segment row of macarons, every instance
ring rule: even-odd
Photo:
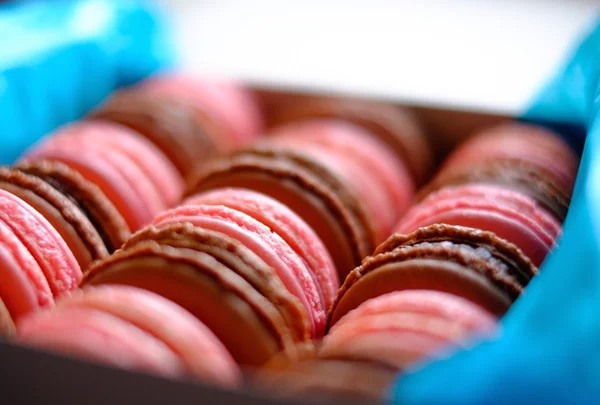
[[[424,181],[431,157],[418,125],[403,111],[372,104],[317,101],[294,108],[286,119],[290,121],[250,147],[191,169],[180,163],[193,150],[198,161],[203,148],[175,148],[165,137],[178,135],[165,123],[182,121],[175,113],[160,124],[162,110],[194,106],[195,122],[220,122],[207,119],[209,109],[173,96],[173,102],[154,103],[158,95],[146,89],[119,93],[107,106],[95,113],[96,121],[71,125],[28,153],[27,159],[6,172],[11,193],[48,218],[65,242],[60,252],[71,251],[86,273],[82,285],[88,286],[53,309],[25,320],[19,332],[21,340],[121,366],[167,374],[188,373],[228,384],[239,380],[237,364],[259,366],[274,358],[298,359],[302,350],[335,361],[346,360],[375,360],[396,371],[430,355],[443,343],[454,343],[475,331],[488,330],[518,296],[558,237],[577,167],[577,158],[555,134],[515,123],[482,133],[453,153],[410,211],[416,187]],[[190,357],[191,346],[184,341],[173,341],[173,329],[166,327],[168,317],[144,318],[152,305],[128,309],[136,299],[113,298],[141,293],[132,287],[88,287],[99,284],[124,284],[144,290],[145,299],[188,310],[187,329],[202,333],[208,360]],[[101,247],[86,240],[94,227],[105,249],[88,260],[80,242]],[[124,352],[107,353],[93,346],[100,336],[115,338]],[[439,320],[454,324],[432,338],[431,329]],[[180,205],[164,212],[183,195],[183,177],[188,181],[188,198]],[[86,330],[91,339],[72,344],[74,330]],[[93,227],[84,227],[70,217],[82,212]],[[480,322],[464,321],[458,313],[478,313]],[[316,351],[312,342],[330,328],[331,332]],[[396,229],[402,233],[381,244],[372,258],[367,256]],[[177,361],[157,357],[164,345]],[[422,290],[414,297],[403,298],[402,290]],[[119,322],[138,331],[120,334]],[[237,137],[232,144],[242,144],[253,136]],[[65,222],[78,234],[66,237]],[[134,345],[143,334],[151,344]],[[124,229],[141,230],[128,239]],[[393,335],[408,332],[412,341]],[[88,167],[102,161],[103,171]],[[107,169],[126,178],[108,177]],[[448,313],[452,306],[471,308]],[[32,204],[32,194],[46,204]],[[82,277],[72,270],[74,285]],[[124,242],[124,249],[105,258]],[[223,137],[225,131],[203,131]],[[130,356],[124,348],[137,346]],[[23,185],[23,177],[37,186]],[[418,302],[406,307],[403,300]],[[87,272],[87,265],[101,259]],[[329,370],[330,364],[314,368]],[[111,116],[119,125],[107,122]]]

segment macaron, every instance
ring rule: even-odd
[[[107,251],[111,253],[120,247],[127,239],[131,232],[129,227],[120,213],[111,201],[99,187],[68,166],[57,161],[41,160],[22,160],[16,164],[15,168],[24,173],[41,179],[63,195],[77,207],[92,224],[103,242]]]
[[[12,230],[5,222],[0,220],[0,274],[2,281],[0,285],[0,298],[9,313],[12,320],[17,321],[22,317],[32,312],[54,305],[54,298],[49,284],[39,264],[26,247]]]
[[[220,340],[239,364],[244,365],[260,366],[282,351],[291,356],[295,356],[295,342],[294,337],[279,309],[270,300],[255,289],[242,277],[209,254],[189,248],[174,247],[150,240],[144,240],[114,254],[90,269],[83,280],[82,285],[119,284],[133,286],[153,292],[164,297],[186,309],[207,326]]]
[[[357,322],[361,319],[404,313],[424,315],[456,323],[473,335],[489,336],[495,333],[498,327],[498,318],[483,308],[459,296],[433,290],[404,290],[393,292],[376,297],[364,302],[355,309],[351,311],[338,321],[330,330],[330,334],[334,333],[336,329],[346,324]]]
[[[130,329],[136,328],[136,333],[112,336],[116,339],[128,339],[131,345],[135,345],[136,335],[141,335],[141,331],[165,346],[178,360],[177,368],[184,374],[206,382],[211,382],[226,386],[237,386],[241,381],[241,374],[239,368],[223,345],[209,329],[190,313],[172,302],[150,292],[132,287],[115,285],[107,286],[89,287],[77,292],[67,299],[60,300],[52,311],[54,317],[68,324],[66,317],[74,311],[84,314],[88,313],[93,320],[96,313],[102,313],[118,319],[115,323],[127,324]],[[33,317],[22,321],[19,330],[19,340],[26,344],[30,339],[35,343],[48,343],[48,349],[53,349],[52,344],[59,344],[61,348],[68,349],[73,341],[77,341],[73,348],[73,354],[77,354],[78,349],[85,345],[101,345],[90,350],[98,350],[99,359],[111,364],[117,357],[111,351],[114,347],[94,340],[85,341],[88,335],[82,335],[63,332],[63,336],[42,337],[35,336],[44,331],[42,323]],[[103,323],[100,323],[92,326],[102,327]],[[52,328],[50,335],[58,329]],[[142,352],[143,355],[153,354]]]
[[[302,260],[308,268],[317,288],[322,296],[327,311],[331,305],[339,286],[339,282],[333,262],[326,248],[314,230],[301,218],[286,206],[263,194],[246,189],[238,188],[224,188],[198,194],[185,200],[183,204],[192,205],[222,205],[250,216],[270,229],[285,241]]]
[[[103,258],[108,255],[107,249],[100,235],[90,220],[75,202],[40,178],[26,173],[18,169],[0,167],[0,188],[11,193],[26,202],[46,219],[60,235],[73,253],[83,271],[87,269],[92,262]]]
[[[187,176],[198,163],[220,152],[226,148],[219,146],[218,139],[222,138],[216,125],[206,116],[199,113],[196,109],[175,97],[159,97],[140,91],[136,88],[127,88],[113,94],[107,101],[89,115],[87,119],[112,122],[128,127],[145,137],[165,154],[182,176]]]
[[[263,118],[256,98],[249,90],[234,81],[221,78],[195,77],[173,74],[156,76],[141,83],[138,88],[156,97],[165,97],[174,98],[189,105],[202,115],[208,116],[217,126],[225,139],[220,140],[223,144],[228,145],[227,150],[235,149],[250,143],[263,132]]]
[[[180,201],[183,192],[184,184],[183,179],[173,164],[159,148],[142,135],[130,129],[117,124],[91,121],[82,121],[77,124],[67,127],[54,137],[53,142],[63,141],[67,143],[74,139],[83,143],[95,143],[120,152],[136,164],[148,178],[158,193],[163,207],[171,207]]]
[[[366,258],[363,263],[349,274],[339,291],[333,306],[328,314],[327,329],[331,328],[340,318],[369,299],[395,291],[418,289],[441,291],[462,297],[482,307],[496,316],[502,316],[521,293],[529,281],[537,272],[536,268],[520,249],[492,233],[471,228],[440,224],[420,228],[408,235],[395,234],[377,248],[373,256]]]
[[[427,181],[432,171],[434,162],[433,153],[426,137],[425,132],[418,120],[411,111],[386,104],[348,99],[320,98],[310,98],[282,106],[276,114],[275,122],[279,124],[315,118],[336,118],[353,123],[367,130],[387,145],[408,167],[416,184],[420,186]]]
[[[482,184],[467,184],[456,186],[448,186],[432,193],[409,211],[396,228],[396,232],[406,234],[420,227],[437,223],[465,226],[493,232],[498,236],[515,244],[527,255],[536,266],[540,266],[546,256],[555,245],[555,241],[561,232],[561,226],[557,219],[530,197],[519,192],[494,185]]]
[[[26,318],[18,325],[17,340],[20,344],[69,356],[124,369],[133,370],[173,378],[185,376],[184,366],[177,356],[169,347],[154,336],[117,316],[98,310],[86,308],[71,308],[58,311],[43,311]]]
[[[529,196],[550,213],[561,223],[565,220],[570,201],[570,192],[560,188],[547,171],[525,160],[504,158],[495,160],[476,162],[468,166],[449,167],[439,172],[431,182],[420,191],[417,199],[421,200],[433,192],[443,187],[467,184],[491,184],[514,190]]]
[[[42,305],[49,305],[52,301],[52,295],[56,298],[68,294],[77,288],[82,276],[82,271],[74,255],[60,235],[44,217],[25,202],[16,196],[0,188],[0,219],[5,227],[5,236],[1,242],[14,248],[20,245],[16,244],[17,239],[27,250],[39,267],[34,266],[29,259],[23,268],[27,272],[36,273],[35,278],[37,286],[42,288],[38,292],[38,302]],[[41,271],[52,293],[50,296],[37,272],[38,267]]]
[[[159,190],[152,180],[154,177],[167,176],[170,172],[164,168],[171,165],[158,149],[146,148],[142,138],[124,135],[131,135],[130,130],[116,124],[93,122],[80,122],[60,129],[30,149],[25,156],[29,159],[43,159],[57,161],[64,163],[98,186],[120,211],[130,228],[136,230],[149,223],[153,217],[166,208],[165,198],[163,196],[164,190]],[[131,159],[132,145],[127,148],[110,146],[113,141],[104,140],[112,137],[127,138],[128,143],[138,141],[138,158]],[[145,171],[145,167],[137,162],[146,159],[154,164],[155,175],[148,175]],[[166,179],[172,184],[181,179],[178,174],[172,179]],[[161,161],[164,165],[156,163]]]
[[[220,205],[186,205],[172,209],[161,214],[153,221],[153,225],[158,226],[170,224],[189,223],[194,226],[222,233],[235,239],[249,248],[266,263],[273,268],[287,290],[291,293],[301,302],[305,309],[309,319],[313,337],[318,337],[322,335],[324,327],[326,310],[324,298],[315,274],[311,274],[310,269],[305,263],[281,237],[272,231],[269,227],[243,212]]]
[[[278,146],[286,149],[308,154],[331,168],[357,194],[372,221],[376,237],[376,243],[380,243],[391,234],[392,228],[411,205],[415,191],[415,184],[405,163],[389,150],[387,145],[367,131],[351,123],[340,120],[328,119],[314,119],[287,124],[274,129],[268,137],[262,138],[261,143]]]
[[[138,232],[125,244],[124,249],[128,249],[143,241],[154,241],[162,245],[177,248],[187,248],[210,255],[216,260],[227,267],[229,271],[242,278],[254,289],[269,300],[281,314],[294,340],[298,343],[310,341],[312,329],[305,308],[299,300],[286,289],[273,267],[269,265],[244,244],[226,234],[194,226],[190,223],[176,223],[158,227],[150,226]]]
[[[250,150],[240,151],[230,156],[218,159],[199,167],[189,180],[187,196],[215,189],[230,187],[244,188],[265,194],[287,206],[305,221],[318,235],[326,247],[334,262],[340,279],[344,279],[347,273],[353,268],[358,265],[363,257],[371,253],[374,247],[374,237],[370,222],[356,197],[335,173],[315,160],[294,152],[261,146]]]
[[[447,168],[468,167],[475,163],[500,159],[517,159],[524,160],[548,172],[554,183],[567,193],[571,193],[574,185],[579,163],[579,158],[566,142],[557,134],[543,127],[517,122],[509,122],[486,128],[473,135],[455,149],[444,162],[441,171]]]
[[[398,370],[405,370],[419,361],[435,357],[452,348],[465,347],[474,340],[475,336],[489,336],[496,330],[496,318],[488,312],[467,300],[454,295],[437,291],[419,290],[405,290],[383,295],[367,301],[341,319],[330,331],[323,341],[318,356],[324,358],[378,362]]]

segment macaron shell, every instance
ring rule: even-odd
[[[360,167],[354,159],[335,150],[330,150],[320,145],[316,145],[304,142],[299,142],[292,139],[279,139],[272,137],[268,139],[267,145],[283,151],[290,151],[313,159],[337,176],[359,202],[361,209],[370,220],[374,235],[374,243],[379,244],[389,236],[396,219],[394,205],[385,192],[384,188],[373,175]]]
[[[524,160],[519,160],[504,158],[503,159],[477,162],[468,166],[450,167],[441,172],[426,186],[419,192],[418,199],[422,200],[426,196],[443,187],[470,184],[492,184],[513,190],[529,196],[535,200],[539,205],[555,216],[560,223],[564,222],[570,201],[571,190],[563,189],[557,182],[553,181],[552,177],[547,171]]]
[[[84,133],[68,133],[64,135],[54,136],[45,148],[52,150],[64,151],[69,154],[80,153],[84,151],[89,151],[99,159],[108,165],[120,175],[127,186],[137,196],[136,209],[144,212],[146,216],[142,225],[147,224],[150,219],[168,207],[159,189],[153,183],[151,179],[128,153],[123,151],[122,147],[113,147],[107,148],[107,145],[111,145],[110,141],[105,141],[103,136],[89,136]]]
[[[170,75],[172,76],[161,76],[148,80],[141,85],[144,90],[153,92],[160,95],[167,95],[191,102],[195,106],[209,115],[225,129],[233,144],[239,146],[247,144],[262,132],[263,124],[261,114],[256,101],[252,95],[240,85],[233,82],[214,78],[206,78],[202,79]]]
[[[303,100],[281,108],[276,118],[277,123],[283,123],[315,118],[335,118],[347,121],[364,128],[375,135],[405,162],[410,169],[411,173],[417,184],[421,185],[427,180],[433,168],[433,154],[423,129],[413,113],[408,110],[380,103],[351,100],[344,100],[329,98]]]
[[[115,153],[100,153],[99,150],[83,149],[81,145],[72,145],[68,148],[58,145],[45,145],[42,149],[34,150],[26,156],[30,159],[42,159],[58,161],[67,165],[91,182],[98,186],[117,208],[131,229],[136,230],[149,223],[157,212],[161,210],[158,205],[153,208],[145,204],[149,201],[145,195],[152,196],[154,192],[145,193],[148,189],[148,183],[133,181],[135,171],[139,174],[139,170],[130,162],[124,161],[122,156]],[[121,170],[126,167],[125,172]],[[128,177],[125,173],[130,173]]]
[[[11,338],[15,335],[16,331],[16,327],[12,318],[12,317],[2,299],[0,297],[0,338]]]
[[[298,298],[305,307],[314,328],[315,337],[322,335],[325,319],[325,309],[314,282],[306,266],[284,241],[267,227],[246,214],[221,206],[205,206],[199,205],[177,207],[158,216],[152,223],[156,226],[168,224],[187,222],[199,227],[223,233],[243,243],[256,253],[260,258],[273,267],[288,290]]]
[[[117,150],[135,163],[144,174],[151,181],[162,200],[164,207],[169,207],[176,204],[180,200],[184,186],[183,179],[169,159],[153,144],[146,138],[126,127],[108,122],[94,121],[85,121],[73,124],[54,135],[53,142],[58,142],[57,138],[62,137],[68,138],[75,137],[82,138],[76,140],[94,143],[99,143],[112,150]]]
[[[196,195],[186,200],[183,204],[196,205],[200,204],[211,205],[222,205],[247,214],[267,226],[278,235],[304,260],[317,282],[316,284],[322,291],[326,309],[330,308],[339,287],[339,282],[335,268],[331,258],[324,245],[308,224],[286,206],[267,196],[250,190],[238,188],[224,188]]]
[[[447,186],[431,194],[418,205],[423,205],[435,201],[454,199],[459,197],[466,199],[474,198],[491,200],[514,210],[532,220],[539,226],[554,240],[562,233],[562,229],[561,225],[546,209],[542,207],[532,198],[527,195],[520,192],[495,185],[482,183],[483,184],[467,184],[459,186]],[[403,219],[409,221],[408,216]]]
[[[475,272],[461,265],[452,262],[432,259],[411,259],[413,260],[383,263],[375,268],[363,274],[356,270],[352,272],[340,290],[333,306],[328,315],[328,329],[349,312],[367,300],[396,291],[419,289],[426,289],[444,292],[460,296],[482,307],[497,317],[504,315],[511,305],[512,299],[483,275]]]
[[[49,222],[65,241],[76,258],[81,268],[85,270],[94,261],[106,257],[108,253],[105,245],[97,231],[85,214],[68,198],[43,180],[39,178],[14,169],[0,169],[0,187],[23,200],[43,216]]]
[[[404,370],[423,360],[432,358],[443,349],[450,345],[446,342],[420,333],[400,332],[383,331],[366,334],[359,334],[351,339],[345,339],[341,345],[325,345],[319,357],[326,358],[377,362],[394,368],[398,371]]]
[[[214,140],[214,133],[218,133],[213,123],[205,117],[199,114],[194,108],[175,98],[153,96],[145,93],[136,88],[127,88],[113,94],[109,100],[87,118],[96,122],[114,122],[132,129],[145,137],[160,149],[170,160],[182,176],[189,174],[197,162],[210,156],[218,151],[219,146]]]
[[[86,275],[83,285],[116,284],[123,284],[148,290],[169,299],[189,311],[213,331],[239,364],[260,366],[282,350],[294,356],[294,344],[292,335],[279,312],[266,298],[256,292],[246,281],[226,268],[210,256],[187,249],[177,249],[159,246],[155,241],[137,244],[135,251],[131,248],[92,268]]]
[[[125,286],[100,286],[94,288],[88,287],[84,291],[58,303],[56,310],[60,311],[71,308],[89,308],[113,315],[143,330],[167,345],[179,358],[184,365],[188,373],[203,380],[218,383],[224,386],[237,386],[241,380],[241,374],[239,369],[225,348],[212,332],[192,315],[177,305],[159,296],[147,291]]]
[[[50,289],[39,268],[36,281],[41,285],[46,282],[46,291],[36,289],[36,286],[26,273],[33,273],[32,271],[37,264],[30,255],[27,257],[28,252],[23,252],[24,247],[15,253],[26,256],[24,257],[17,257],[10,251],[16,247],[6,245],[5,225],[0,220],[0,233],[4,240],[0,244],[0,274],[2,281],[0,284],[0,298],[10,314],[12,319],[17,320],[29,313],[34,312],[45,306],[49,306],[54,304]],[[26,267],[22,267],[22,262],[20,263],[17,259],[30,259],[29,263],[23,263]]]
[[[71,308],[66,310],[41,312],[25,319],[18,326],[17,341],[22,344],[61,353],[125,369],[148,372],[171,377],[176,377],[184,375],[182,364],[177,357],[165,344],[146,332],[116,317],[103,312],[87,308]]]
[[[247,247],[240,242],[224,234],[193,226],[189,223],[179,223],[158,228],[150,226],[132,236],[124,246],[123,249],[135,248],[135,245],[143,241],[154,241],[162,246],[189,249],[207,254],[249,283],[254,289],[272,303],[281,314],[297,342],[305,343],[311,339],[312,329],[306,310],[299,300],[286,289],[273,267],[268,265]]]
[[[24,160],[16,164],[19,171],[38,177],[50,185],[75,204],[93,225],[105,245],[106,250],[110,253],[119,248],[130,235],[130,229],[122,216],[113,204],[98,186],[87,180],[77,172],[68,166],[56,161],[38,160],[34,161]]]
[[[508,123],[485,129],[467,140],[454,151],[444,163],[442,170],[446,167],[463,165],[467,166],[476,162],[501,158],[523,159],[540,166],[552,173],[555,180],[570,191],[573,187],[579,163],[579,159],[567,144],[556,134],[544,128],[520,123]]]
[[[58,233],[43,216],[17,197],[3,190],[0,190],[0,219],[7,225],[29,251],[39,265],[49,285],[54,297],[59,297],[77,288],[82,275],[81,269],[73,254]],[[46,303],[45,299],[41,302]]]
[[[447,320],[461,326],[471,333],[489,335],[496,331],[498,319],[481,307],[461,297],[443,292],[430,290],[405,290],[394,292],[370,299],[364,302],[358,307],[347,314],[330,330],[330,334],[334,333],[336,329],[347,323],[351,323],[368,316],[405,313],[420,314]]]
[[[454,250],[454,254],[459,253],[456,257],[460,256],[461,251],[460,247],[466,248],[488,264],[501,264],[502,269],[499,273],[508,275],[522,286],[526,286],[533,277],[537,275],[539,271],[517,246],[499,237],[493,233],[475,228],[442,224],[436,224],[420,228],[409,234],[403,234],[395,233],[375,250],[374,257],[390,252],[391,256],[380,256],[383,258],[392,257],[396,254],[407,257],[400,252],[401,248],[437,245],[437,250],[441,252],[439,248],[445,245],[445,249]],[[372,262],[378,259],[367,259]],[[412,252],[408,250],[404,254]]]
[[[328,119],[315,119],[284,125],[277,128],[270,133],[271,137],[282,138],[286,141],[292,139],[309,143],[316,143],[332,150],[336,150],[354,158],[356,162],[362,166],[365,171],[377,175],[376,177],[382,184],[381,188],[387,193],[396,211],[395,222],[409,208],[415,193],[415,185],[404,162],[392,153],[385,144],[381,142],[372,134],[362,128],[345,121]]]
[[[471,201],[447,200],[437,205],[435,210],[423,212],[419,222],[399,226],[398,233],[409,233],[418,228],[434,224],[442,224],[455,225],[486,230],[494,233],[499,237],[509,241],[520,247],[536,266],[540,266],[546,256],[551,250],[553,246],[553,241],[548,235],[535,228],[535,224],[523,224],[523,218],[510,217],[503,212],[498,212],[499,207],[492,204],[479,205]]]
[[[291,161],[260,155],[240,154],[227,159],[221,159],[199,168],[189,182],[188,195],[219,188],[230,187],[246,188],[265,194],[287,206],[309,224],[324,243],[334,262],[340,279],[344,278],[352,268],[359,264],[362,258],[372,252],[373,247],[367,230],[363,229],[362,223],[328,185],[308,170]]]

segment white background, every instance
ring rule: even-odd
[[[546,80],[560,65],[568,48],[600,10],[600,1],[587,0],[414,0],[326,1],[246,0],[162,0],[172,14],[184,68],[195,72],[227,75],[256,83],[313,90],[332,90],[383,97],[421,105],[450,106],[454,108],[503,113],[518,113]]]

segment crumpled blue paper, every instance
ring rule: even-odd
[[[25,148],[60,124],[76,119],[96,105],[117,87],[128,85],[159,69],[170,65],[174,57],[168,29],[159,10],[148,1],[114,0],[50,0],[46,1],[8,2],[0,6],[0,165],[14,161]]]
[[[433,363],[400,378],[392,390],[393,403],[410,405],[461,404],[600,404],[600,100],[600,20],[577,49],[563,69],[539,95],[523,119],[544,124],[557,129],[576,147],[585,142],[578,178],[560,246],[543,264],[540,275],[528,285],[527,294],[520,298],[502,321],[504,332],[497,340],[480,344],[475,349],[458,353],[447,359]]]

